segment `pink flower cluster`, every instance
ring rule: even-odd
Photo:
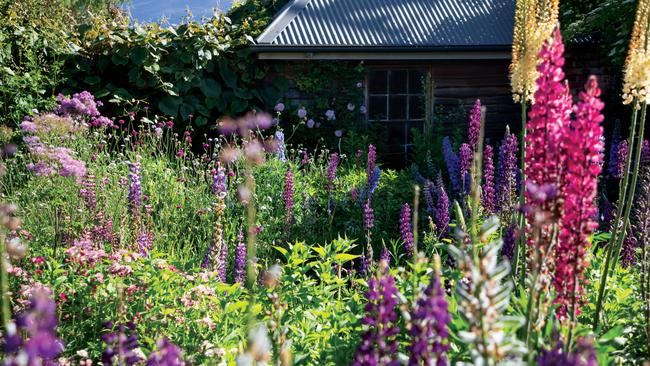
[[[46,176],[57,174],[64,177],[75,177],[80,178],[86,175],[86,169],[85,162],[81,160],[77,160],[72,157],[72,152],[69,148],[48,146],[41,142],[39,138],[35,136],[26,136],[24,140],[30,153],[39,160],[35,163],[31,163],[27,164],[27,169],[37,175]]]

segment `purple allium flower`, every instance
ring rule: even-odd
[[[283,112],[285,109],[285,105],[281,102],[277,104],[276,105],[274,108],[275,111],[279,113]]]
[[[21,131],[24,133],[37,133],[38,131],[38,126],[33,122],[28,120],[24,120],[20,125]]]
[[[483,170],[482,201],[483,207],[487,215],[494,213],[495,209],[495,197],[494,174],[493,149],[491,145],[486,145],[484,153],[483,162]]]
[[[235,251],[234,268],[234,281],[237,283],[244,283],[246,276],[247,250],[246,245],[244,241],[244,235],[242,230],[240,230],[237,237],[238,244]]]
[[[374,226],[374,211],[372,207],[371,199],[367,198],[363,206],[364,223],[363,228],[366,232],[371,230]]]
[[[312,128],[314,127],[315,123],[316,122],[312,119],[309,119],[306,123],[307,128],[311,129]]]
[[[283,162],[283,163],[287,161],[286,156],[286,150],[284,138],[284,135],[282,131],[276,131],[275,134],[275,138],[277,142],[277,152],[279,160]]]
[[[342,130],[338,129],[337,130],[336,129],[334,133],[335,135],[335,136],[339,138],[342,137],[343,133]]]
[[[31,365],[54,365],[53,361],[64,349],[62,341],[56,337],[55,330],[57,325],[56,304],[50,297],[49,289],[43,288],[32,291],[29,308],[17,319],[16,323],[7,323],[7,334],[5,335],[3,352],[6,365],[16,365],[20,364]],[[27,339],[23,339],[21,335],[26,335]],[[23,362],[18,363],[19,359]]]
[[[362,114],[366,114],[367,112],[367,107],[365,105],[361,105],[359,109],[359,112]]]
[[[608,169],[607,171],[610,177],[615,177],[619,166],[618,152],[619,148],[619,144],[621,143],[622,139],[620,132],[620,124],[617,120],[612,138],[610,145],[609,157],[608,162]]]
[[[383,264],[379,274],[368,281],[369,288],[366,294],[367,303],[365,307],[366,314],[362,321],[365,329],[361,342],[357,348],[351,366],[379,365],[396,366],[400,364],[397,355],[398,344],[395,338],[399,331],[397,325],[398,317],[397,313],[398,291],[395,285],[395,278],[388,273],[387,265]]]
[[[438,179],[437,196],[437,202],[435,210],[435,222],[438,233],[438,235],[443,237],[447,237],[449,232],[449,224],[450,220],[449,213],[450,204],[448,196],[444,188],[444,185],[442,181],[442,177],[439,175]]]
[[[327,171],[327,191],[332,194],[334,187],[334,182],[336,179],[336,173],[338,165],[340,161],[340,158],[337,152],[330,155],[330,159]]]
[[[141,173],[141,165],[139,161],[134,162],[136,163],[129,162],[129,172],[128,176],[129,182],[129,190],[128,197],[129,207],[134,219],[140,218],[139,217],[142,204]]]
[[[563,343],[558,340],[555,347],[549,350],[543,349],[540,352],[537,358],[537,366],[597,366],[595,351],[591,341],[585,338],[580,338],[577,343],[576,348],[573,352],[565,352]]]
[[[181,352],[180,348],[172,343],[166,338],[164,338],[157,342],[157,350],[151,354],[148,358],[146,362],[146,366],[181,366],[185,365],[182,359]]]
[[[399,223],[400,227],[400,232],[401,236],[408,258],[412,258],[414,253],[414,241],[413,234],[411,226],[411,210],[409,205],[407,203],[403,204],[401,211]]]
[[[470,145],[463,143],[460,148],[459,153],[458,165],[459,173],[459,178],[465,190],[466,194],[470,187],[467,183],[467,178],[469,175],[470,170],[472,161],[472,156],[473,154]]]
[[[347,106],[348,111],[354,111],[355,107],[356,106],[352,103],[348,103]]]
[[[298,117],[301,119],[305,118],[307,115],[307,110],[303,107],[301,107],[297,112]]]
[[[71,98],[68,98],[61,94],[56,97],[59,104],[57,111],[57,113],[64,116],[68,116],[82,118],[98,117],[100,114],[97,107],[101,106],[101,102],[96,102],[94,96],[87,91],[82,91],[82,92],[73,94]]]
[[[294,180],[292,171],[290,166],[286,172],[284,181],[283,200],[285,206],[287,222],[291,223],[293,219],[293,209],[294,201],[293,197],[294,193]]]
[[[328,110],[325,112],[325,116],[329,122],[330,121],[336,120],[336,116],[334,111],[332,110]]]
[[[135,365],[143,361],[137,350],[139,348],[137,335],[135,333],[135,324],[129,322],[126,327],[120,323],[117,328],[117,332],[112,332],[113,326],[112,322],[107,322],[105,325],[106,330],[110,332],[101,335],[106,347],[102,355],[102,363],[105,365],[114,365],[117,357],[119,359],[119,363],[124,362],[124,365],[129,366]]]
[[[622,179],[625,172],[625,168],[627,159],[629,152],[629,145],[627,140],[622,140],[617,146],[616,157],[614,161],[616,163],[611,167],[612,177],[616,179]]]
[[[370,144],[369,146],[368,144],[368,163],[366,166],[366,177],[368,177],[368,181],[370,181],[370,178],[375,170],[375,165],[377,162],[377,150],[374,145]]]
[[[481,123],[481,103],[478,98],[475,102],[473,107],[470,112],[469,116],[469,120],[468,135],[469,145],[472,151],[476,150],[478,148],[479,138]]]
[[[109,128],[114,126],[114,124],[112,120],[108,118],[103,116],[98,116],[100,117],[95,118],[90,121],[89,125],[93,127],[109,127]]]
[[[510,260],[513,258],[516,244],[516,231],[515,226],[512,224],[506,228],[506,230],[503,235],[503,245],[501,251],[502,256]]]
[[[454,153],[452,145],[451,140],[447,135],[443,140],[443,153],[445,162],[447,167],[448,173],[452,187],[454,191],[460,193],[461,189],[461,182],[459,178],[459,167],[458,156]]]
[[[517,163],[518,147],[518,140],[516,136],[510,133],[509,128],[506,128],[506,133],[499,149],[499,158],[497,170],[496,187],[496,199],[499,204],[496,208],[498,212],[502,217],[503,221],[506,222],[513,209],[514,199],[516,192],[516,184],[518,169]]]
[[[447,358],[446,354],[449,348],[447,340],[449,333],[448,328],[448,324],[451,320],[448,310],[448,303],[444,295],[444,290],[441,285],[440,279],[437,275],[432,275],[430,284],[418,298],[411,311],[412,326],[409,333],[412,337],[411,345],[409,347],[410,354],[408,365],[413,366],[417,366],[421,364],[442,366],[448,364]]]

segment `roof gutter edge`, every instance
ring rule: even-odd
[[[294,52],[307,53],[330,52],[368,52],[372,53],[377,52],[402,52],[406,53],[415,52],[447,52],[451,51],[458,52],[474,52],[497,51],[511,51],[511,45],[488,45],[466,46],[282,46],[266,44],[266,45],[257,44],[250,47],[253,52]]]

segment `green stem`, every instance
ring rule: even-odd
[[[615,244],[618,240],[619,228],[625,204],[629,176],[632,160],[632,155],[638,119],[638,110],[634,108],[631,122],[629,142],[629,151],[626,162],[623,178],[619,190],[618,205],[608,249],[599,287],[596,309],[593,322],[594,331],[598,326],[604,298],[604,294],[613,254]]]
[[[2,292],[0,295],[1,306],[2,320],[2,328],[6,335],[9,330],[7,326],[11,320],[11,315],[8,296],[8,280],[6,264],[5,257],[5,237],[4,232],[0,237],[0,291]]]
[[[614,254],[612,260],[612,268],[616,268],[620,254],[620,251],[624,240],[625,240],[630,223],[630,216],[636,190],[641,157],[644,134],[647,104],[643,104],[641,112],[639,127],[639,132],[637,135],[636,149],[634,159],[634,167],[632,173],[632,178],[629,190],[628,197],[626,201],[625,214],[623,222],[624,227],[620,233],[617,245],[614,248]],[[632,154],[633,150],[630,150],[630,155]]]
[[[526,164],[525,160],[526,156],[526,115],[527,106],[526,99],[527,95],[524,93],[521,105],[521,176],[521,187],[519,197],[519,203],[520,207],[523,207],[525,203],[525,183],[526,179],[525,172]],[[526,240],[525,231],[525,217],[522,211],[520,212],[517,217],[518,226],[522,234],[518,238],[515,245],[515,252],[513,258],[514,277],[516,278],[520,269],[519,260],[521,253],[525,253]],[[526,266],[526,262],[523,260],[523,269],[520,278],[520,283],[522,287],[525,287]]]

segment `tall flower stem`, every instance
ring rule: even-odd
[[[3,334],[8,334],[9,329],[7,329],[7,326],[11,320],[11,315],[9,303],[9,299],[7,295],[8,291],[8,280],[6,264],[5,258],[6,250],[5,244],[6,242],[6,237],[3,229],[0,235],[0,287],[1,295],[0,293],[1,308],[2,320],[1,329],[3,330]]]
[[[525,186],[524,182],[526,181],[525,170],[526,165],[525,161],[526,155],[526,133],[527,135],[526,125],[527,117],[526,119],[527,102],[526,104],[527,96],[525,92],[521,104],[521,120],[522,124],[521,139],[521,188],[519,194],[519,204],[521,208],[525,203]],[[517,224],[521,231],[521,235],[519,235],[515,248],[515,252],[513,258],[513,274],[515,278],[518,276],[520,270],[519,265],[519,260],[521,248],[525,248],[526,242],[526,237],[524,228],[526,223],[524,212],[520,212],[517,216]],[[521,284],[525,285],[526,265],[526,261],[523,261],[523,268],[521,277]]]
[[[620,251],[619,237],[624,239],[627,226],[627,221],[629,218],[629,210],[625,208],[627,201],[628,180],[629,180],[633,154],[635,146],[634,144],[637,130],[638,116],[638,111],[635,107],[633,110],[629,140],[630,152],[627,156],[625,168],[622,181],[619,190],[618,206],[612,230],[613,230],[608,251],[606,257],[598,293],[596,309],[593,321],[593,328],[596,329],[600,320],[600,314],[602,309],[607,279],[611,268],[615,268]],[[642,119],[639,128],[641,137],[640,142],[643,138],[643,133],[646,111],[646,104],[644,104],[642,112]],[[632,180],[636,183],[641,148],[640,144],[636,155],[639,159],[635,159],[635,173]],[[627,214],[621,228],[621,220],[623,217],[624,209]],[[630,188],[632,194],[634,191],[634,187]],[[631,201],[629,205],[631,208]]]

